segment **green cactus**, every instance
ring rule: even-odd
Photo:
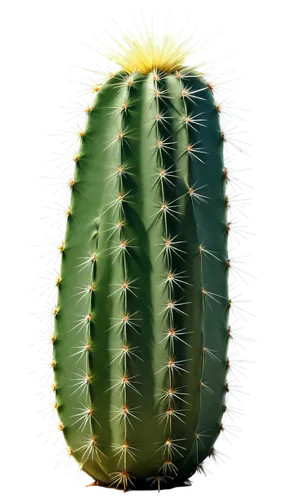
[[[149,488],[154,485],[170,487],[181,484],[201,468],[204,459],[214,453],[214,444],[223,427],[221,423],[225,409],[226,377],[228,367],[227,350],[230,333],[228,325],[230,302],[228,296],[228,236],[226,184],[227,174],[223,159],[224,136],[220,128],[219,109],[214,100],[212,89],[200,72],[181,63],[182,55],[173,50],[172,54],[144,60],[142,64],[130,53],[120,71],[110,76],[99,89],[90,110],[78,153],[74,158],[75,174],[70,182],[71,201],[68,209],[65,240],[61,247],[61,268],[58,280],[58,303],[54,310],[53,363],[56,406],[60,419],[59,428],[63,433],[71,454],[96,484],[122,488]]]

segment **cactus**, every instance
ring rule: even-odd
[[[58,301],[54,311],[53,359],[55,404],[60,420],[59,426],[69,447],[70,453],[96,484],[126,489],[175,486],[183,483],[197,471],[202,470],[204,458],[214,454],[214,443],[223,429],[222,418],[226,408],[228,358],[227,351],[230,336],[228,284],[229,260],[227,246],[228,235],[226,183],[228,174],[222,157],[225,139],[220,126],[220,109],[215,103],[212,87],[198,70],[183,64],[185,52],[174,48],[172,40],[166,37],[163,48],[153,47],[149,39],[143,47],[130,40],[126,57],[116,54],[111,57],[122,67],[96,89],[94,104],[86,110],[88,117],[85,129],[80,135],[80,149],[74,157],[75,173],[70,183],[71,201],[66,213],[66,235],[61,247],[61,270],[57,279]]]

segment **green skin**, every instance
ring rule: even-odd
[[[199,470],[204,459],[212,453],[214,444],[222,428],[221,421],[225,408],[228,333],[228,269],[225,177],[223,167],[223,142],[218,113],[211,90],[201,76],[189,68],[182,68],[181,73],[167,74],[152,72],[148,74],[118,72],[103,85],[90,112],[78,155],[75,159],[75,171],[58,287],[58,302],[55,314],[54,369],[56,398],[63,434],[72,454],[84,471],[100,484],[126,489],[131,488],[170,487],[180,484]]]

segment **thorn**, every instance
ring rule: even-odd
[[[221,132],[221,140],[224,142],[226,142],[225,133],[223,132]]]
[[[225,179],[225,180],[229,181],[228,172],[228,171],[227,167],[224,167],[223,170],[223,175]]]
[[[211,93],[214,94],[214,87],[211,83],[207,83],[207,86]]]

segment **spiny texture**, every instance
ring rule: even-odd
[[[147,74],[119,72],[109,78],[99,90],[94,106],[90,108],[87,124],[75,162],[75,175],[70,184],[72,192],[62,253],[61,271],[58,280],[58,303],[55,309],[54,367],[56,403],[60,419],[60,427],[74,457],[81,465],[82,469],[100,484],[122,488],[149,488],[154,484],[169,487],[182,483],[199,470],[204,459],[213,452],[213,445],[222,429],[221,422],[225,407],[227,360],[229,302],[228,298],[227,205],[223,159],[223,135],[220,128],[218,111],[210,88],[199,74],[186,67],[173,73],[152,71]]]

